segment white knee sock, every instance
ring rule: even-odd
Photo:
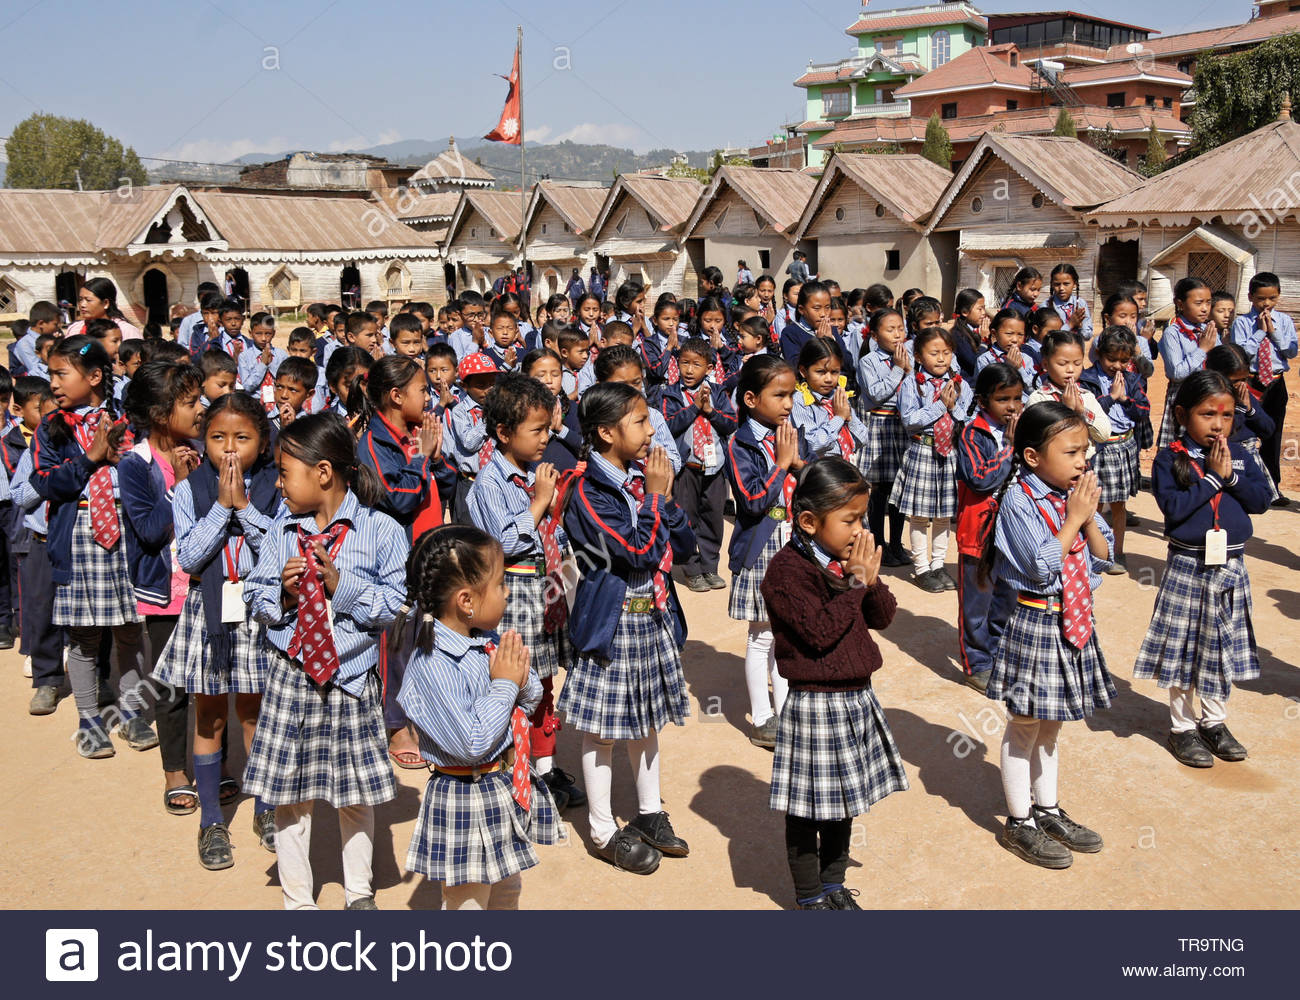
[[[774,661],[773,648],[773,635],[769,622],[750,622],[745,657],[745,679],[751,705],[751,721],[754,726],[761,726],[774,715],[768,692],[769,675],[776,672],[771,668]],[[785,691],[781,690],[779,697],[783,702]]]
[[[915,574],[919,575],[928,572],[930,567],[928,552],[928,546],[927,529],[930,522],[928,518],[910,518],[908,522],[909,528],[909,545]]]
[[[617,831],[617,825],[613,817],[611,797],[613,741],[601,739],[592,734],[584,733],[583,742],[582,769],[588,802],[589,821],[591,835],[597,846],[604,846]]]
[[[1010,715],[1001,748],[1001,766],[1003,787],[1009,814],[1013,818],[1030,817],[1032,822],[1031,769],[1030,759],[1039,727],[1039,719]]]
[[[1202,712],[1201,713],[1200,725],[1206,728],[1226,722],[1226,699],[1222,700],[1208,697],[1202,694],[1200,699]]]
[[[1194,688],[1173,686],[1169,690],[1171,721],[1172,732],[1179,734],[1195,731],[1197,721],[1194,705]]]
[[[661,812],[660,779],[660,763],[657,734],[653,732],[642,740],[628,741],[627,748],[630,763],[635,779],[638,802],[638,813],[644,814]]]
[[[276,860],[279,879],[281,883],[285,910],[313,910],[318,908],[314,900],[314,883],[310,860],[310,849],[313,802],[276,806]]]
[[[373,858],[374,812],[373,807],[366,805],[356,805],[338,809],[342,855],[343,877],[346,904],[350,904],[357,899],[373,895]]]
[[[534,768],[539,775],[544,775],[550,772],[554,766],[554,756],[536,757],[534,763]]]
[[[1062,722],[1039,720],[1037,735],[1030,760],[1030,773],[1033,802],[1040,807],[1058,807],[1058,763],[1057,742]]]
[[[936,518],[932,522],[929,569],[933,571],[943,569],[945,563],[949,540],[950,518]]]

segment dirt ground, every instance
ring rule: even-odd
[[[1062,731],[1060,798],[1072,815],[1100,831],[1107,845],[1098,856],[1079,855],[1068,872],[1049,872],[1029,866],[998,847],[996,836],[1004,809],[997,761],[1002,725],[1000,708],[959,683],[955,594],[929,596],[888,570],[900,606],[894,624],[879,636],[886,663],[875,682],[912,784],[856,820],[849,882],[867,908],[1277,908],[1295,906],[1300,849],[1295,834],[1295,790],[1300,782],[1300,670],[1294,644],[1300,636],[1300,509],[1271,511],[1256,520],[1256,536],[1247,550],[1263,676],[1240,686],[1230,701],[1231,729],[1251,750],[1248,761],[1196,772],[1175,763],[1162,745],[1168,726],[1167,703],[1152,681],[1131,682],[1131,667],[1151,612],[1165,552],[1154,502],[1145,494],[1133,504],[1143,523],[1129,532],[1130,577],[1107,577],[1097,596],[1099,635],[1120,693],[1112,709]],[[80,760],[69,741],[77,718],[70,698],[49,718],[32,718],[25,710],[31,692],[16,652],[0,653],[0,690],[9,723],[0,728],[5,817],[0,845],[0,905],[9,908],[279,908],[274,858],[258,847],[251,830],[253,800],[243,797],[229,810],[237,866],[224,872],[205,872],[195,861],[197,816],[177,818],[163,814],[158,752],[133,753],[119,741],[115,759]],[[748,744],[743,672],[745,625],[727,619],[724,592],[684,595],[691,631],[683,662],[692,700],[690,721],[661,736],[664,807],[692,850],[687,860],[667,859],[651,878],[619,873],[586,853],[585,809],[569,811],[570,844],[539,849],[541,865],[525,874],[522,908],[772,909],[792,904],[781,817],[767,808],[771,754]],[[375,885],[381,909],[435,908],[439,889],[402,870],[425,775],[398,770],[399,794],[376,813]],[[342,908],[337,828],[327,806],[320,805],[313,852],[322,908]],[[616,752],[614,806],[621,821],[635,813],[635,799],[626,758]],[[1295,454],[1300,411],[1292,377],[1286,488],[1300,496],[1300,471]],[[580,776],[576,733],[561,733],[559,764]]]

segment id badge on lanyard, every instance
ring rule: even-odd
[[[232,559],[228,545],[223,547],[222,557],[227,569],[227,578],[222,585],[222,622],[229,624],[243,623],[246,619],[246,607],[243,596],[244,582],[239,578],[238,569],[239,556],[245,540],[240,537],[235,540],[235,551]]]

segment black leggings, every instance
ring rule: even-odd
[[[868,521],[870,529],[878,545],[886,544],[885,535],[885,519],[888,512],[889,532],[888,545],[896,547],[901,545],[905,518],[897,509],[888,505],[889,488],[890,484],[872,484],[868,508]]]
[[[164,686],[155,683],[151,685],[155,695],[155,718],[159,740],[162,768],[169,772],[186,771],[188,724],[188,694],[184,688]],[[170,615],[144,615],[148,641],[148,661],[152,673],[177,624],[178,616]]]
[[[852,824],[850,819],[817,821],[786,815],[786,840],[788,861],[792,876],[797,900],[807,900],[821,896],[826,885],[842,885],[848,863]]]

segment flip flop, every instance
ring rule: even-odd
[[[197,789],[192,785],[183,785],[164,790],[163,800],[165,810],[169,815],[184,816],[194,813],[198,807]],[[176,805],[175,799],[187,796],[193,799],[194,804],[187,806]]]
[[[426,763],[416,751],[396,751],[390,750],[389,755],[394,764],[403,769],[423,769],[427,767]]]
[[[240,787],[237,781],[233,777],[225,776],[221,778],[219,785],[219,796],[220,804],[224,806],[231,803],[237,798],[240,793]]]

